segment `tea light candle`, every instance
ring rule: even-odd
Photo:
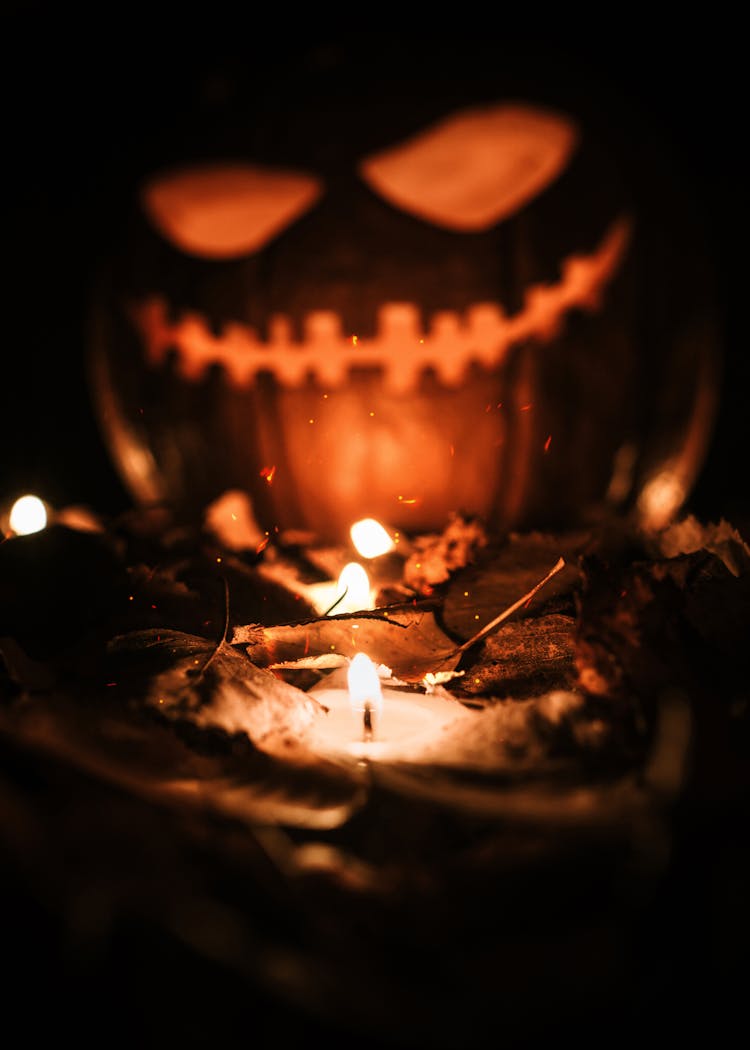
[[[394,686],[382,686],[377,668],[365,653],[357,653],[347,668],[341,668],[329,675],[324,684],[308,693],[327,711],[313,730],[313,748],[319,752],[332,756],[348,756],[360,759],[395,759],[419,761],[420,751],[426,744],[433,743],[445,727],[468,714],[460,704],[442,695],[400,689]]]
[[[305,590],[305,595],[321,615],[331,611],[337,614],[374,609],[376,589],[372,586],[367,572],[359,562],[348,562],[340,572],[338,580],[309,585]],[[373,561],[394,550],[395,544],[388,531],[376,519],[368,518],[353,523],[350,529],[351,543],[360,557]]]

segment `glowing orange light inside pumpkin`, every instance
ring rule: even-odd
[[[639,497],[638,505],[644,525],[648,529],[660,529],[665,527],[673,517],[686,495],[685,487],[677,472],[673,469],[664,469],[646,483]]]
[[[376,667],[367,655],[360,652],[352,658],[347,675],[350,703],[354,712],[362,712],[368,704],[376,715],[380,714],[383,704],[381,687]]]
[[[351,540],[356,550],[362,557],[373,558],[381,556],[393,550],[394,543],[391,537],[384,527],[376,519],[368,518],[355,522],[350,529]]]
[[[43,530],[47,524],[47,512],[43,501],[34,495],[26,495],[21,497],[14,503],[9,516],[9,524],[11,531],[17,535],[28,535]]]

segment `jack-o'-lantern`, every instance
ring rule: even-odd
[[[144,171],[99,301],[95,361],[96,397],[116,461],[136,496],[198,510],[229,488],[246,490],[262,528],[303,528],[333,539],[367,515],[411,531],[443,527],[452,511],[479,516],[498,529],[574,525],[590,520],[607,507],[638,507],[650,522],[669,518],[687,493],[700,464],[714,400],[711,372],[715,348],[689,304],[697,299],[688,286],[674,294],[679,266],[653,208],[645,214],[613,157],[576,115],[542,101],[484,95],[440,110],[440,94],[364,107],[347,103],[345,84],[334,97],[296,100],[280,118],[255,105],[229,139],[191,139],[192,155]]]

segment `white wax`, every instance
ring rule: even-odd
[[[465,715],[465,710],[458,702],[436,695],[404,691],[385,687],[382,691],[383,702],[380,715],[373,713],[373,733],[371,739],[365,740],[363,712],[353,710],[347,688],[327,683],[309,692],[328,712],[321,715],[313,729],[312,747],[322,753],[373,759],[397,759],[419,761],[421,748],[435,742],[444,727]]]

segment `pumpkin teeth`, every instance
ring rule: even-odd
[[[569,256],[563,263],[559,282],[529,287],[522,310],[509,318],[498,304],[478,303],[468,309],[464,317],[453,311],[437,312],[431,319],[428,332],[422,329],[418,308],[412,303],[386,303],[379,309],[375,337],[361,338],[344,333],[339,316],[333,311],[314,311],[305,316],[303,342],[293,341],[290,319],[279,315],[271,319],[268,342],[263,342],[251,326],[229,323],[218,336],[201,316],[191,312],[172,320],[165,300],[155,297],[132,307],[131,318],[142,338],[149,363],[158,368],[171,350],[177,349],[177,368],[184,379],[197,382],[211,365],[222,365],[233,386],[251,385],[260,372],[271,373],[283,387],[300,387],[310,375],[322,386],[335,389],[345,383],[352,368],[380,368],[386,389],[399,395],[415,389],[425,369],[432,369],[445,387],[458,387],[472,363],[488,369],[498,367],[511,346],[529,340],[547,343],[559,333],[571,308],[594,312],[599,308],[604,291],[623,260],[630,237],[630,220],[621,217],[611,225],[597,249],[589,255]]]

